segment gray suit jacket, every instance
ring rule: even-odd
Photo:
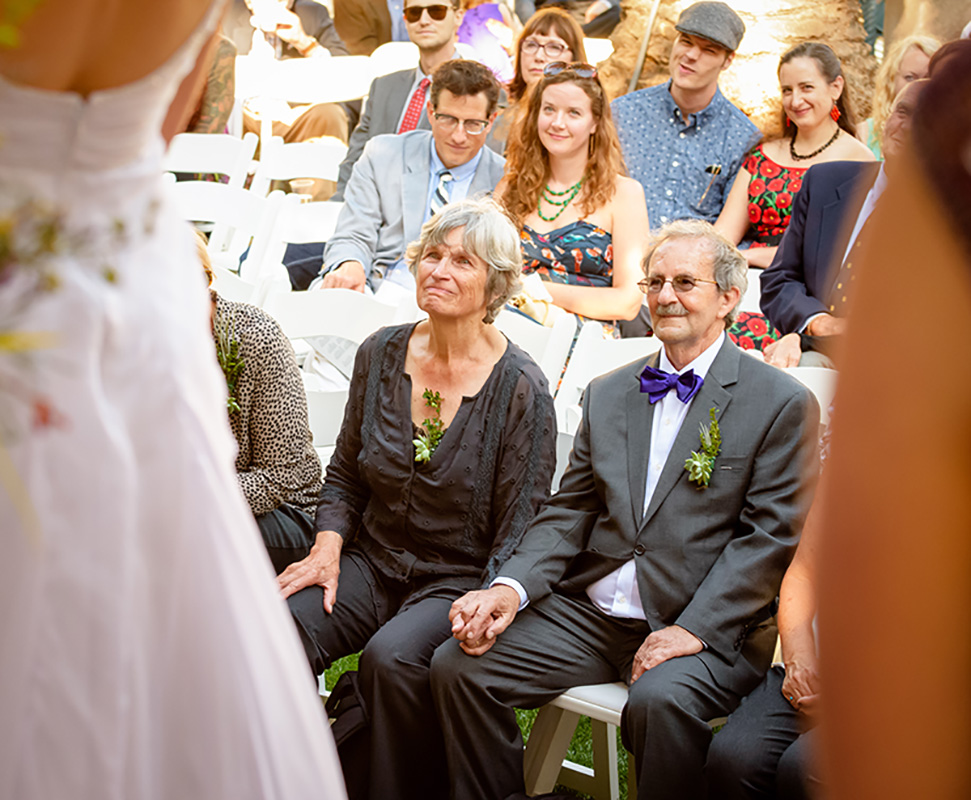
[[[362,115],[350,138],[346,157],[340,167],[337,188],[332,200],[343,200],[347,184],[354,166],[360,157],[367,142],[376,135],[396,133],[398,121],[410,96],[409,92],[418,72],[417,68],[392,73],[375,78],[371,85]],[[427,115],[423,111],[418,122],[418,129],[428,130],[430,127]]]
[[[818,405],[805,387],[783,372],[743,354],[731,341],[725,341],[684,421],[663,470],[646,514],[642,513],[654,408],[640,391],[638,376],[647,363],[657,367],[659,353],[594,380],[585,392],[582,421],[559,492],[544,506],[499,574],[520,581],[533,603],[555,588],[561,592],[579,592],[633,558],[643,607],[652,631],[677,623],[709,645],[702,657],[734,665],[749,631],[770,616],[785,570],[793,555],[815,484]],[[691,452],[700,449],[699,427],[716,407],[723,443],[707,489],[690,482],[684,465]]]
[[[403,256],[408,243],[418,238],[426,208],[431,165],[432,132],[417,130],[402,134],[380,135],[369,141],[349,180],[344,199],[345,205],[338,218],[336,234],[327,242],[324,252],[324,269],[329,270],[348,260],[357,260],[363,264],[373,289],[384,276],[384,270]],[[469,188],[469,196],[493,190],[503,175],[505,159],[483,146],[480,160]]]

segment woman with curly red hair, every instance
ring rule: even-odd
[[[540,273],[556,305],[580,316],[608,322],[635,317],[643,301],[637,286],[648,220],[643,190],[637,182],[625,176],[625,169],[608,102],[594,67],[583,63],[554,62],[547,65],[542,78],[527,94],[525,112],[512,132],[508,148],[506,174],[495,192],[520,226],[524,260],[523,274]]]

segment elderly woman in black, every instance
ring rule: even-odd
[[[491,200],[467,200],[448,206],[423,226],[420,240],[409,246],[406,259],[416,278],[418,306],[428,313],[427,321],[380,330],[363,343],[357,356],[342,429],[327,473],[316,516],[317,538],[310,555],[277,577],[316,675],[335,659],[361,650],[359,684],[370,718],[371,770],[344,771],[352,786],[364,777],[370,798],[447,798],[446,770],[442,739],[428,685],[428,665],[436,647],[451,636],[448,614],[451,603],[468,589],[488,584],[548,495],[555,457],[555,417],[547,383],[537,365],[490,324],[505,302],[518,289],[521,259],[517,230]]]

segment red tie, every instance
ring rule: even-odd
[[[411,97],[407,108],[398,131],[398,134],[414,130],[417,127],[425,102],[426,91],[431,82],[431,78],[425,77],[421,81]]]

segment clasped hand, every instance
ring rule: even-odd
[[[459,640],[461,649],[469,655],[478,656],[483,654],[491,648],[497,636],[503,632],[513,620],[518,610],[520,601],[518,593],[511,587],[499,584],[488,589],[469,592],[453,602],[449,613],[453,637]]]
[[[331,613],[335,604],[340,570],[340,557],[343,541],[342,537],[335,531],[319,531],[309,555],[300,561],[291,564],[276,578],[284,599],[308,586],[319,585],[324,589],[323,607],[326,612]]]
[[[793,708],[811,717],[818,710],[819,696],[819,677],[814,663],[804,663],[797,661],[786,661],[785,666],[785,676],[781,690],[783,695]]]

